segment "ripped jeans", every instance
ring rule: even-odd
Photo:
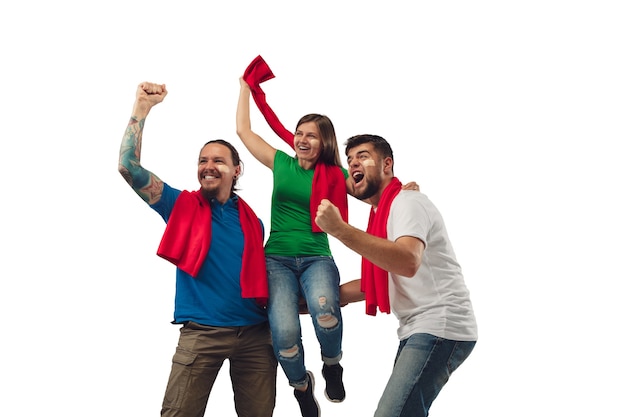
[[[268,255],[266,259],[269,287],[268,311],[274,352],[291,386],[297,388],[305,386],[307,381],[299,311],[299,300],[301,296],[305,298],[316,335],[320,345],[322,359],[325,364],[332,365],[339,363],[342,355],[342,335],[343,327],[339,299],[339,273],[333,258],[329,256],[288,257]]]

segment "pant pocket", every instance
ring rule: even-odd
[[[172,360],[172,367],[163,403],[164,408],[175,409],[179,409],[183,403],[189,385],[191,374],[191,368],[198,354],[187,351],[177,347],[177,348]]]
[[[470,354],[474,348],[475,342],[457,342],[452,353],[448,362],[448,369],[450,374],[456,370],[467,358]]]

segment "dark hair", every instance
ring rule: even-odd
[[[379,153],[383,158],[390,157],[393,161],[393,152],[388,142],[383,138],[381,136],[369,134],[354,135],[345,141],[346,148],[345,151],[346,157],[352,148],[365,143],[371,143],[378,154]]]
[[[333,165],[342,166],[334,127],[331,120],[327,116],[313,113],[303,116],[298,122],[296,126],[296,130],[303,124],[309,122],[314,122],[318,128],[321,138],[321,153],[319,159],[319,161],[328,165]]]
[[[218,144],[222,145],[226,147],[230,150],[233,165],[237,166],[242,165],[242,173],[243,171],[243,163],[240,158],[239,154],[235,147],[230,143],[225,140],[221,139],[215,139],[207,142],[203,145],[202,149],[210,144]],[[239,177],[235,177],[233,183],[231,187],[231,193],[233,193],[239,189],[236,186],[238,179],[241,175]]]

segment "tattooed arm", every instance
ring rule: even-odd
[[[143,130],[146,118],[152,107],[162,101],[167,94],[166,85],[145,82],[138,85],[132,114],[121,144],[120,149],[118,170],[127,182],[140,197],[149,204],[154,204],[162,197],[163,183],[156,175],[142,167],[140,162]]]

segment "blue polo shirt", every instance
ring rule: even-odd
[[[266,310],[258,305],[254,299],[245,299],[241,297],[240,275],[244,244],[243,233],[240,223],[237,202],[238,197],[234,196],[224,204],[214,199],[210,202],[212,213],[212,232],[210,250],[198,275],[194,278],[176,267],[176,285],[174,323],[183,323],[187,321],[193,321],[200,324],[214,326],[241,326],[258,324],[267,321]],[[167,223],[175,202],[181,191],[164,184],[163,194],[158,202],[151,206]]]

